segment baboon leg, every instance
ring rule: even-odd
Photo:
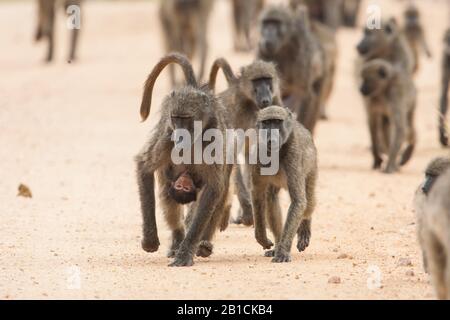
[[[279,201],[279,188],[273,187],[275,186],[270,186],[267,195],[267,207],[266,214],[268,223],[271,231],[274,236],[275,241],[275,245],[280,241],[283,227],[282,224],[282,220],[281,207]],[[265,253],[265,257],[273,257],[275,253],[275,250],[270,250]]]
[[[424,238],[424,242],[425,248],[428,265],[431,276],[438,298],[442,300],[447,299],[446,280],[445,268],[446,268],[447,259],[444,248],[440,242],[435,236],[428,231]]]
[[[48,13],[46,25],[47,24],[46,28],[46,32],[48,39],[48,46],[46,58],[46,62],[50,62],[53,60],[54,48],[54,34],[55,14],[55,5],[53,2],[53,5],[49,6],[48,9]]]
[[[241,166],[236,166],[234,174],[235,185],[236,189],[236,193],[240,204],[240,208],[238,216],[234,223],[238,224],[242,224],[246,226],[252,226],[254,222],[253,219],[253,211],[250,193],[248,189],[248,184],[244,181],[244,177],[242,171],[243,170]]]
[[[76,54],[77,46],[79,35],[80,30],[76,28],[75,28],[71,30],[70,48],[69,50],[68,61],[70,62],[75,60],[76,58]],[[80,5],[80,1],[74,0],[67,0],[65,1],[65,5],[66,13],[68,14],[67,10],[70,6],[75,5],[79,6]]]
[[[398,114],[393,114],[392,120],[390,126],[391,126],[390,133],[390,142],[389,149],[388,162],[386,167],[384,171],[386,173],[392,173],[398,170],[398,155],[403,142],[404,142],[405,134],[406,122],[402,115]]]
[[[157,231],[155,212],[154,178],[154,174],[146,171],[145,168],[145,163],[142,161],[137,163],[138,182],[142,213],[143,213],[143,233],[142,248],[147,252],[154,252],[158,250],[160,244]]]
[[[416,133],[414,125],[414,112],[415,114],[414,108],[408,115],[407,136],[407,140],[408,144],[404,152],[403,153],[400,164],[402,166],[404,165],[410,160],[415,148],[416,142]]]
[[[266,206],[267,186],[259,181],[258,177],[255,175],[253,175],[253,180],[252,197],[254,212],[255,237],[258,243],[265,249],[270,249],[273,245],[272,241],[269,240],[267,236],[266,225],[265,213],[267,209]]]
[[[371,141],[371,148],[374,161],[373,164],[373,169],[379,169],[381,168],[382,160],[380,153],[380,143],[379,138],[380,123],[379,123],[381,119],[378,115],[374,114],[369,114],[369,126]]]
[[[299,227],[297,231],[297,235],[298,239],[297,246],[298,251],[301,252],[305,250],[309,246],[311,235],[311,229],[312,215],[315,209],[316,203],[316,197],[315,192],[316,182],[317,178],[315,174],[307,177],[306,186],[306,196],[307,202],[305,211]]]
[[[450,71],[445,69],[442,84],[442,89],[440,103],[439,129],[440,131],[440,141],[443,146],[448,146],[449,142],[448,132],[446,126],[446,117],[448,109],[448,95],[450,80]]]

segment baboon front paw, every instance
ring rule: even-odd
[[[309,245],[310,241],[310,232],[308,235],[305,231],[305,234],[299,236],[298,242],[297,244],[297,248],[299,252],[303,252]]]
[[[396,172],[397,170],[397,168],[393,166],[387,166],[383,171],[383,173],[388,174],[392,174]]]
[[[275,255],[275,250],[269,250],[265,252],[264,255],[266,257],[274,257]]]
[[[254,222],[253,220],[253,216],[250,214],[243,214],[241,218],[241,221],[244,226],[253,226]]]
[[[274,263],[282,263],[291,262],[291,258],[290,254],[286,252],[277,251],[276,250],[273,258],[272,261]]]
[[[263,248],[264,249],[269,249],[273,246],[273,242],[267,238],[261,238],[257,237],[257,241]]]
[[[150,252],[155,252],[159,249],[160,243],[158,238],[154,239],[150,239],[152,240],[147,239],[143,239],[141,243],[142,249],[147,252],[152,253]]]
[[[379,159],[374,160],[373,167],[371,167],[375,170],[377,170],[381,168],[382,163],[382,159],[381,158]]]
[[[211,242],[207,241],[201,241],[201,242],[197,250],[197,251],[196,255],[200,257],[206,258],[210,256],[212,254],[213,250],[213,246]]]
[[[193,266],[193,257],[190,255],[178,255],[178,253],[175,257],[175,260],[170,264],[168,265],[171,267],[184,267]]]

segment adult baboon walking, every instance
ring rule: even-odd
[[[208,51],[208,47],[207,34],[209,17],[213,7],[214,0],[162,0],[159,13],[167,52],[175,51],[185,54],[189,60],[193,59],[194,55],[198,52],[200,63],[198,75],[199,80],[203,79]],[[173,64],[169,68],[172,85],[176,84],[175,70]]]
[[[253,27],[256,26],[258,17],[265,4],[265,0],[232,0],[233,10],[234,41],[235,50],[240,51],[247,51],[251,50],[253,46],[252,31]]]
[[[46,58],[46,62],[51,62],[54,54],[54,27],[56,16],[56,7],[61,3],[63,3],[67,14],[74,15],[72,19],[80,19],[81,12],[80,8],[82,0],[66,0],[62,1],[56,0],[38,0],[38,22],[35,37],[36,41],[46,38],[48,42],[48,46]],[[76,57],[76,53],[79,34],[79,26],[74,25],[71,31],[71,38],[68,59],[69,62],[74,61]],[[73,11],[70,12],[71,6],[76,6]]]

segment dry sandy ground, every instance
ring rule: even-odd
[[[0,299],[108,298],[119,299],[388,299],[429,299],[435,296],[423,271],[415,232],[414,215],[411,202],[416,186],[421,182],[423,168],[431,158],[446,153],[438,145],[436,129],[441,39],[446,22],[446,9],[443,3],[423,1],[424,17],[435,58],[425,62],[417,80],[420,91],[417,123],[419,134],[418,150],[412,162],[399,174],[388,176],[370,170],[371,161],[364,109],[353,78],[354,48],[362,32],[345,30],[339,33],[340,58],[335,90],[329,105],[330,121],[321,123],[316,137],[320,158],[319,204],[314,216],[312,244],[304,254],[294,253],[292,264],[273,264],[262,256],[263,252],[254,239],[252,228],[233,226],[216,238],[214,255],[208,259],[197,259],[193,268],[168,268],[169,259],[164,256],[169,243],[169,232],[160,216],[159,230],[162,244],[158,253],[148,254],[140,249],[141,221],[133,158],[143,144],[159,113],[154,109],[151,123],[140,123],[138,113],[143,82],[154,64],[163,53],[155,4],[150,2],[123,2],[115,3],[86,1],[80,63],[68,65],[64,60],[67,36],[60,30],[57,60],[53,65],[43,65],[44,46],[33,44],[34,8],[31,2],[7,2],[0,5],[0,36],[2,43],[0,62],[0,292]],[[252,60],[252,55],[236,55],[232,49],[229,9],[225,2],[219,0],[212,21],[211,37],[217,37],[212,46],[211,57],[226,56],[235,68]],[[170,89],[165,76],[157,85],[153,105],[157,106]],[[18,183],[27,183],[33,192],[33,199],[16,197]],[[386,13],[399,14],[401,7],[395,1],[380,1]],[[367,285],[377,280],[378,269],[382,288]],[[340,276],[341,284],[329,284],[328,279]],[[406,260],[410,258],[412,266],[400,266]],[[284,193],[284,210],[289,204]]]

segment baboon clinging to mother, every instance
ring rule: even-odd
[[[226,117],[226,111],[220,102],[211,92],[208,86],[200,87],[197,83],[193,69],[186,57],[179,54],[168,54],[154,68],[146,82],[141,107],[141,116],[144,121],[149,117],[153,89],[156,79],[164,68],[171,63],[178,63],[182,68],[187,81],[187,85],[175,90],[164,99],[161,109],[162,114],[150,139],[136,158],[138,181],[143,219],[143,233],[142,248],[148,252],[154,252],[158,250],[159,244],[155,214],[155,200],[154,173],[158,175],[161,207],[172,234],[172,245],[168,255],[175,258],[171,266],[193,266],[193,254],[206,257],[212,253],[212,247],[211,240],[224,213],[227,208],[229,181],[232,165],[182,164],[175,164],[172,160],[171,154],[173,149],[195,143],[178,139],[176,135],[177,129],[187,130],[193,140],[199,139],[194,134],[194,121],[201,121],[203,132],[208,129],[218,129],[225,137],[225,130],[229,127]],[[174,181],[183,186],[180,176],[193,181],[194,186],[200,190],[198,199],[190,205],[188,214],[189,220],[187,233],[185,234],[182,206],[170,193]],[[176,139],[172,140],[174,133]],[[205,145],[201,148],[204,152]]]
[[[418,237],[422,250],[425,270],[431,274],[431,278],[439,299],[450,299],[450,192],[450,158],[437,158],[430,163],[427,168],[425,174],[425,181],[418,189],[415,196],[415,204],[418,226]]]
[[[440,138],[441,144],[448,147],[449,139],[449,134],[448,129],[446,125],[446,118],[448,110],[448,104],[450,77],[450,28],[445,32],[444,43],[444,50],[442,60],[442,81],[441,88],[440,111],[439,124]]]
[[[234,40],[234,44],[235,50],[240,51],[248,51],[252,49],[253,45],[252,32],[253,27],[257,25],[257,19],[265,4],[265,0],[232,0],[233,12]]]
[[[381,155],[384,153],[388,155],[388,158],[384,173],[390,173],[396,172],[400,166],[405,165],[410,159],[414,150],[416,142],[416,133],[414,125],[414,117],[416,105],[416,89],[412,80],[411,75],[400,70],[387,61],[380,59],[376,59],[366,63],[363,67],[361,73],[363,82],[360,91],[364,95],[372,147],[372,152],[374,160],[373,165],[373,169],[380,169],[383,161]],[[397,159],[401,153],[401,160]],[[406,147],[402,149],[406,141]]]
[[[207,38],[209,17],[213,7],[214,0],[161,0],[159,15],[160,17],[167,52],[175,51],[185,54],[190,61],[198,51],[200,66],[197,79],[202,80],[205,70],[208,51],[208,43]],[[176,84],[175,70],[173,66],[169,66],[172,85]]]
[[[38,6],[38,19],[35,37],[36,41],[46,38],[48,42],[48,46],[46,58],[45,57],[46,62],[50,62],[53,60],[54,50],[55,23],[58,5],[63,4],[66,11],[72,6],[77,6],[80,8],[82,0],[66,0],[62,1],[56,0],[38,0],[37,4]],[[75,26],[71,30],[71,36],[68,60],[70,62],[76,59],[77,46],[79,35],[79,29]],[[81,14],[80,9],[73,14]],[[80,17],[73,17],[76,19],[80,19]]]
[[[262,164],[249,165],[251,176],[251,185],[255,224],[255,236],[258,243],[265,249],[270,249],[274,244],[268,239],[266,231],[266,219],[275,239],[275,248],[266,252],[266,256],[273,257],[272,262],[291,262],[290,252],[295,234],[297,234],[297,248],[300,252],[304,251],[309,244],[311,235],[311,219],[316,203],[315,190],[318,173],[317,162],[317,152],[310,132],[297,122],[292,113],[286,107],[272,106],[259,111],[257,121],[257,129],[269,130],[267,137],[258,141],[259,147],[267,148],[268,152],[279,152],[279,171],[274,175],[261,175]],[[281,188],[286,189],[290,196],[291,201],[284,226],[282,226],[280,205],[278,195]],[[271,135],[276,129],[279,133],[278,137]]]

